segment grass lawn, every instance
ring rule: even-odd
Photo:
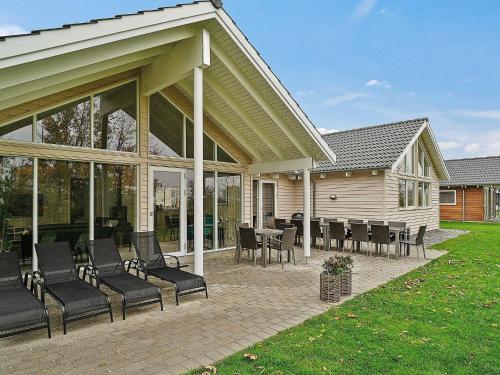
[[[446,255],[414,271],[383,286],[366,293],[265,341],[225,359],[216,365],[218,374],[500,374],[499,296],[500,282],[500,224],[443,223],[441,227],[469,230],[469,234],[445,242],[434,247],[450,251]],[[255,360],[245,359],[245,352],[256,356]],[[201,369],[192,373],[197,374],[208,370]]]

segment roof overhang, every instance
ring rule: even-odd
[[[224,10],[216,7],[210,1],[191,4],[128,15],[76,25],[67,25],[60,29],[41,31],[30,35],[7,38],[0,42],[0,110],[55,93],[90,81],[107,74],[113,74],[140,67],[143,73],[153,74],[155,69],[144,69],[167,55],[179,45],[191,46],[198,44],[189,42],[206,30],[210,31],[211,66],[207,67],[205,76],[206,112],[231,138],[251,155],[254,162],[311,158],[315,161],[335,161],[335,154],[282,84]],[[184,75],[174,84],[188,96],[192,87],[190,77]]]

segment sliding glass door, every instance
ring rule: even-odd
[[[186,230],[185,187],[185,173],[183,169],[174,169],[159,167],[150,167],[149,202],[149,220],[148,225],[150,230],[155,232],[163,252],[185,254]]]

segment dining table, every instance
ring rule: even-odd
[[[270,244],[270,239],[273,238],[279,237],[283,235],[283,230],[267,228],[259,228],[255,230],[256,235],[262,238],[262,263],[264,268],[266,267],[267,263],[267,255]]]

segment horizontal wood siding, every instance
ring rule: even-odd
[[[370,171],[362,171],[358,172],[353,172],[350,177],[346,177],[344,173],[332,173],[327,175],[324,179],[318,178],[315,174],[314,179],[316,186],[316,216],[334,218],[345,221],[349,218],[367,219],[381,219],[383,215],[383,177],[381,174],[373,176]],[[336,195],[337,199],[331,200],[330,195]]]
[[[456,190],[456,205],[441,205],[440,208],[441,217],[443,220],[458,221],[484,221],[484,191],[483,187],[465,188],[458,187],[449,189],[441,188],[441,190]],[[465,198],[465,205],[464,202],[464,196]]]
[[[289,180],[287,176],[280,176],[278,180],[278,185],[277,210],[276,216],[280,218],[284,218],[289,219],[293,213],[303,212],[303,186],[302,181],[295,181]]]

